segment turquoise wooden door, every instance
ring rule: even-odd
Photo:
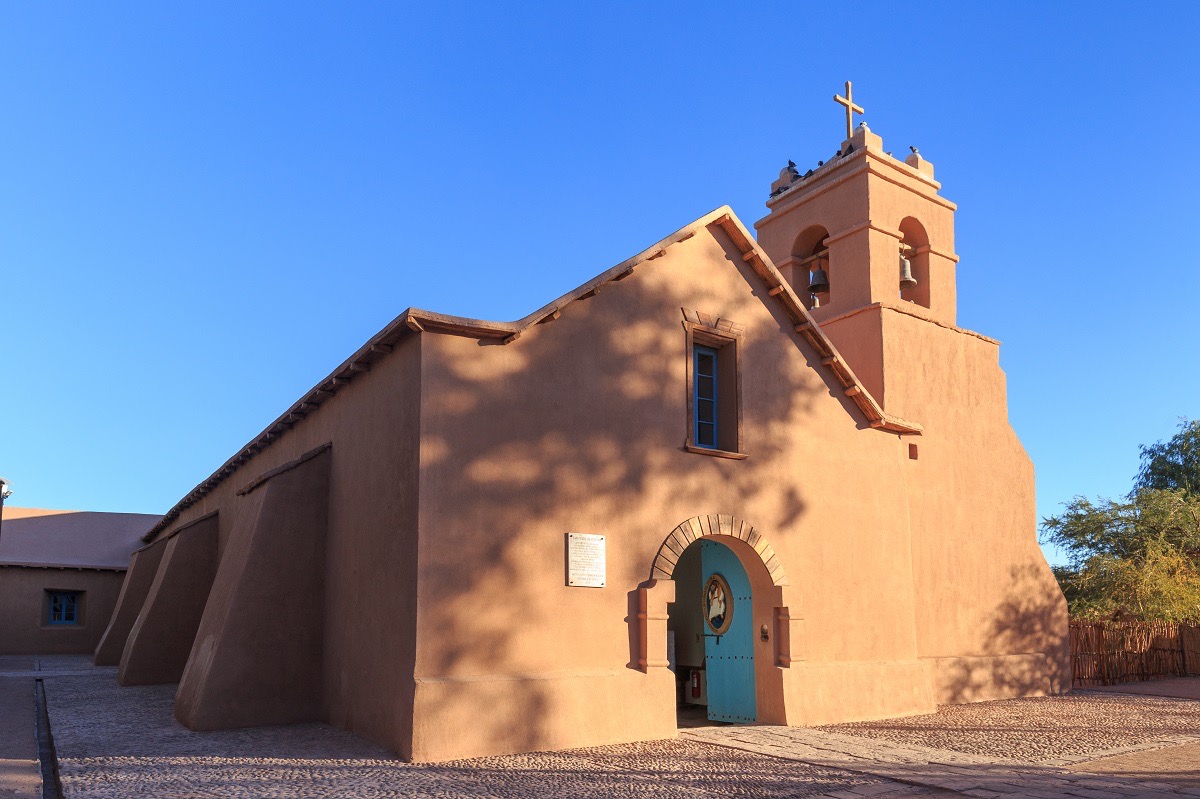
[[[712,720],[743,723],[756,721],[756,701],[751,588],[748,577],[739,559],[728,547],[714,541],[701,540],[701,560],[704,589],[702,603],[705,619],[705,659],[708,703],[708,718]],[[727,587],[731,596],[723,597]]]

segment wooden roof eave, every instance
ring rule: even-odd
[[[924,429],[921,425],[887,413],[866,388],[818,325],[793,289],[746,229],[732,213],[725,213],[715,217],[709,224],[719,227],[742,253],[743,258],[768,286],[768,295],[774,297],[793,321],[795,330],[809,343],[821,358],[821,365],[829,369],[847,397],[855,403],[867,419],[871,427],[903,435],[920,435]]]
[[[327,401],[358,374],[368,370],[374,360],[390,352],[397,342],[407,335],[430,332],[484,339],[495,339],[505,344],[514,341],[532,326],[557,319],[565,307],[574,301],[594,296],[604,285],[627,278],[640,263],[660,257],[670,245],[690,238],[720,213],[730,211],[725,206],[699,219],[630,259],[626,260],[523,318],[513,322],[489,321],[438,313],[409,307],[334,370],[201,483],[174,505],[141,540],[147,543],[154,541],[159,534],[170,527],[184,510],[200,501],[242,465],[264,449],[296,423]]]
[[[515,322],[496,322],[439,314],[419,309],[410,309],[406,312],[423,330],[482,338],[499,338],[506,344],[514,341],[535,325],[548,323],[558,319],[565,308],[574,302],[595,296],[608,284],[622,280],[631,275],[639,265],[662,256],[671,245],[688,240],[718,217],[732,212],[727,205],[704,216],[632,257],[616,265]]]
[[[316,410],[359,375],[370,370],[371,364],[392,351],[396,343],[416,330],[411,324],[412,309],[408,309],[391,322],[311,389],[178,502],[140,539],[147,544],[154,541],[159,534],[170,527],[184,510],[200,501],[240,467],[266,448],[295,424]]]

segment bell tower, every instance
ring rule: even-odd
[[[883,149],[883,140],[863,123],[854,128],[853,115],[864,110],[853,102],[850,81],[834,100],[846,108],[846,138],[831,157],[804,171],[790,161],[770,188],[767,216],[755,223],[759,242],[873,395],[891,413],[901,413],[901,397],[888,401],[887,369],[898,354],[895,339],[900,329],[915,323],[956,328],[956,306],[954,236],[954,204],[940,196],[933,166],[914,147],[902,161]]]

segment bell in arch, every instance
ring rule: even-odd
[[[899,266],[900,270],[899,287],[902,291],[916,287],[919,283],[914,277],[912,273],[911,264],[907,257],[901,254]]]
[[[821,294],[830,292],[830,286],[827,274],[822,265],[822,261],[818,261],[816,269],[812,271],[808,289],[811,294]]]

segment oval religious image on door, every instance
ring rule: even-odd
[[[709,577],[704,586],[702,605],[706,624],[715,635],[722,635],[728,631],[732,619],[733,611],[732,594],[728,583],[721,574],[714,573]]]

